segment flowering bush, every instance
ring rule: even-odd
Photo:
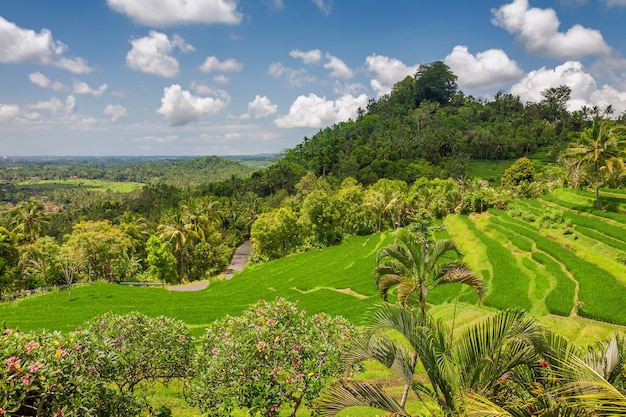
[[[188,385],[186,392],[188,402],[204,410],[210,410],[213,415],[230,415],[235,407],[246,407],[251,415],[275,416],[282,405],[292,407],[292,416],[302,403],[310,407],[327,381],[342,373],[341,351],[356,329],[346,319],[320,314],[307,318],[306,311],[298,309],[297,304],[278,298],[272,303],[262,301],[245,311],[238,317],[228,317],[212,324],[203,337],[201,350],[195,359],[194,368],[197,373]]]
[[[64,335],[59,333],[41,332],[23,333],[7,329],[0,336],[0,415],[35,416],[101,416],[120,415],[131,416],[138,415],[141,410],[134,398],[111,390],[107,381],[100,375],[94,366],[100,359],[98,352],[93,350],[81,332]]]
[[[100,359],[94,366],[99,374],[116,385],[120,392],[132,392],[137,384],[143,381],[157,381],[166,382],[172,379],[189,376],[191,361],[195,352],[194,341],[183,321],[161,316],[154,318],[135,312],[119,315],[109,312],[87,323],[83,332],[89,339],[92,345],[100,354]]]

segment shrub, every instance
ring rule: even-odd
[[[275,302],[260,301],[237,317],[228,317],[212,324],[203,337],[201,351],[197,356],[194,365],[196,375],[186,390],[187,399],[189,403],[215,415],[230,415],[235,407],[247,407],[250,415],[276,416],[282,405],[293,407],[293,416],[301,404],[311,406],[325,384],[332,378],[342,374],[341,352],[349,337],[355,333],[354,327],[345,319],[321,314],[308,318],[305,311],[297,309],[297,304],[277,298]]]
[[[132,396],[111,390],[108,381],[100,374],[95,366],[102,358],[101,352],[93,347],[84,333],[80,332],[64,335],[58,333],[42,332],[22,333],[6,328],[0,338],[0,352],[2,352],[0,369],[0,414],[23,416],[33,415],[52,416],[106,416],[115,415],[134,416],[140,414],[141,406]]]
[[[194,352],[194,341],[183,321],[161,316],[154,318],[135,312],[123,315],[116,315],[109,312],[86,324],[84,335],[99,354],[100,358],[94,366],[100,375],[117,386],[120,392],[132,392],[137,384],[143,381],[154,382],[158,381],[167,382],[174,378],[188,377],[191,373],[190,365]]]

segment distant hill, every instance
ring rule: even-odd
[[[0,160],[0,179],[9,182],[21,182],[35,178],[46,181],[63,180],[73,178],[127,182],[149,183],[162,182],[178,186],[191,186],[224,180],[232,177],[243,178],[249,177],[254,171],[268,165],[274,156],[270,155],[224,157],[212,156],[199,157],[181,156],[131,156],[85,157],[44,156],[36,157],[5,157]]]

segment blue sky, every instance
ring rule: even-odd
[[[388,93],[394,83],[416,72],[420,65],[442,59],[458,76],[458,86],[467,94],[487,98],[499,91],[512,92],[526,101],[540,101],[542,90],[564,84],[572,87],[571,111],[585,105],[614,106],[617,116],[626,110],[626,0],[481,0],[477,1],[351,0],[1,0],[0,5],[0,155],[241,155],[277,152],[294,146],[324,127],[355,117],[358,107],[365,108],[369,99]]]

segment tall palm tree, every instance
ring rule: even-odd
[[[421,320],[426,321],[426,305],[428,294],[432,288],[445,284],[460,283],[468,286],[475,290],[480,301],[484,293],[484,286],[481,278],[476,275],[461,261],[441,262],[442,256],[451,251],[460,254],[454,242],[446,239],[432,242],[420,235],[411,232],[406,229],[400,229],[397,233],[397,239],[395,243],[387,246],[380,250],[377,256],[377,266],[374,271],[376,283],[384,300],[388,301],[388,293],[393,288],[397,288],[397,299],[400,306],[406,308],[415,301],[418,305]],[[404,406],[407,401],[410,385],[407,381],[400,405]],[[414,353],[409,369],[414,370],[417,364],[417,353]]]
[[[431,415],[451,416],[472,414],[477,415],[524,415],[523,410],[535,399],[525,391],[524,380],[536,372],[541,372],[541,358],[534,346],[544,337],[544,329],[521,311],[513,310],[502,311],[468,328],[456,338],[441,322],[428,319],[424,322],[417,312],[389,304],[384,304],[371,311],[366,329],[346,355],[346,366],[368,359],[374,359],[390,369],[403,380],[410,384],[411,389]],[[380,386],[364,381],[344,378],[329,388],[320,401],[321,416],[333,416],[343,409],[354,406],[373,407],[400,416],[410,416],[403,403],[398,401]],[[418,356],[428,379],[428,384],[414,380],[411,363],[414,353]],[[495,409],[499,412],[491,414],[485,411]],[[500,395],[504,390],[508,395]]]
[[[600,211],[602,208],[600,202],[599,193],[600,171],[606,171],[610,173],[616,170],[623,171],[626,169],[623,158],[626,153],[626,126],[617,124],[610,120],[595,119],[591,127],[579,133],[575,136],[576,140],[575,144],[564,152],[562,159],[569,161],[568,165],[570,170],[577,169],[583,166],[589,166],[594,174],[595,184],[596,206]]]
[[[186,221],[185,217],[180,210],[173,210],[164,215],[164,221],[158,227],[158,237],[163,241],[170,242],[177,261],[179,276],[182,279],[187,277],[187,264],[185,261],[188,255],[193,236],[189,229],[189,225]]]
[[[485,289],[481,278],[475,274],[461,261],[441,262],[441,258],[448,252],[460,253],[453,241],[446,239],[439,240],[432,242],[405,229],[400,229],[397,233],[397,241],[381,249],[377,256],[377,265],[374,271],[376,284],[384,300],[387,301],[389,291],[393,288],[397,288],[397,299],[400,306],[407,307],[414,302],[418,304],[421,315],[425,316],[427,297],[432,288],[442,285],[456,283],[467,285],[476,291],[480,301],[483,297]]]
[[[28,242],[34,242],[37,238],[42,236],[46,226],[50,223],[50,219],[47,216],[43,204],[33,199],[28,199],[27,201],[20,204],[15,208],[9,212],[10,224],[14,233],[23,235]]]

